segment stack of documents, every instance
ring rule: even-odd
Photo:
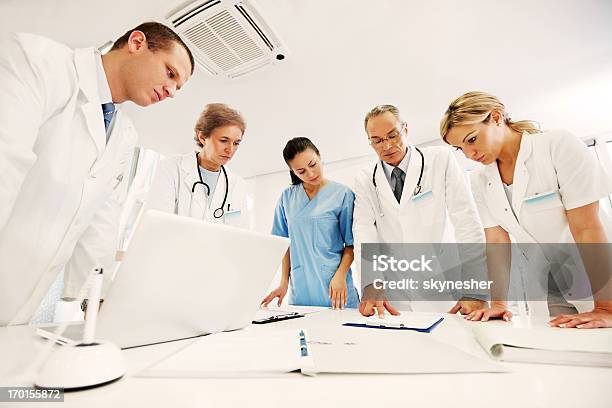
[[[590,366],[612,367],[612,329],[589,329],[537,328],[530,329],[522,328],[487,326],[475,327],[475,336],[484,349],[494,358],[501,361]]]

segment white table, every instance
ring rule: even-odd
[[[227,406],[306,407],[332,406],[343,407],[404,407],[408,406],[423,407],[472,407],[476,406],[507,407],[569,407],[612,408],[612,369],[600,368],[504,363],[514,371],[507,373],[392,375],[342,375],[322,374],[315,377],[308,377],[293,373],[280,377],[262,378],[225,378],[221,379],[201,378],[143,378],[134,376],[138,371],[198,339],[188,340],[126,350],[125,355],[128,372],[122,379],[103,387],[65,394],[65,403],[34,404],[38,406],[111,407],[129,406],[146,407],[223,407]],[[34,352],[41,347],[41,342],[33,337],[34,328],[30,326],[0,328],[0,378],[11,378],[31,359]],[[458,316],[447,315],[445,321],[430,334],[422,334],[453,345],[466,352],[486,358],[486,354],[471,335],[471,326],[478,324],[504,325],[503,322],[478,323],[465,321]],[[335,327],[358,316],[355,310],[326,310],[306,317],[267,325],[251,326],[248,330],[265,330],[271,328],[316,328]],[[5,403],[6,407],[35,406],[30,403]],[[521,326],[529,323],[518,320],[510,324]]]

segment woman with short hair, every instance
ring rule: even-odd
[[[246,127],[245,121],[239,112],[222,103],[214,103],[206,106],[200,115],[194,129],[197,151],[186,155],[167,157],[161,160],[149,193],[146,208],[153,209],[204,220],[247,228],[249,227],[247,194],[244,180],[225,166],[234,156],[242,140]]]

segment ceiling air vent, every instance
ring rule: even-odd
[[[264,20],[251,0],[201,0],[191,2],[178,10],[166,16],[168,22],[190,47],[197,63],[212,75],[233,78],[250,73],[265,66],[273,64],[286,59],[288,51],[270,27]]]

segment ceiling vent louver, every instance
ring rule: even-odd
[[[167,15],[167,21],[189,46],[197,63],[212,75],[230,78],[235,78],[286,59],[288,51],[271,28],[264,20],[251,0],[197,0]]]

